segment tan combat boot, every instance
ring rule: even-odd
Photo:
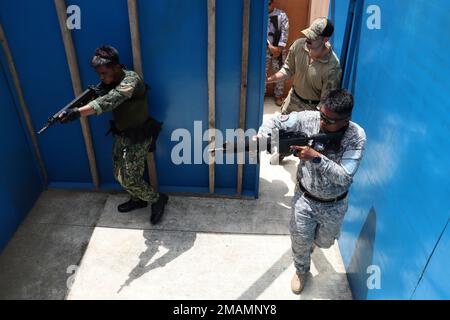
[[[306,279],[306,274],[300,274],[297,272],[296,272],[293,277],[291,283],[291,289],[293,293],[298,295],[299,294],[303,291],[305,285]]]

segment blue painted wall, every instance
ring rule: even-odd
[[[450,193],[449,167],[450,159],[450,140],[445,137],[450,127],[448,114],[450,85],[448,81],[450,40],[442,32],[450,29],[448,14],[450,3],[445,0],[424,1],[376,0],[366,1],[358,0],[350,53],[353,62],[348,66],[346,87],[354,92],[356,103],[354,120],[365,128],[368,139],[364,159],[352,187],[350,207],[346,217],[340,242],[341,250],[354,296],[358,299],[450,299],[448,273],[450,269],[448,224],[450,209],[447,199]],[[331,6],[330,13],[335,15],[337,36],[334,41],[341,41],[349,1],[335,0]],[[366,23],[369,16],[366,12],[368,5],[378,5],[381,10],[381,30],[369,30]],[[369,275],[366,268],[371,265],[379,266],[381,273],[381,290],[368,290],[366,283]],[[335,43],[335,48],[342,49],[342,43]]]
[[[1,112],[0,123],[1,132],[0,137],[0,143],[1,147],[0,156],[0,243],[0,252],[1,252],[25,216],[32,207],[43,188],[42,182],[29,141],[23,126],[24,122],[20,112],[17,97],[11,86],[9,70],[6,67],[6,61],[1,48],[0,50],[0,108]]]
[[[450,229],[448,223],[444,230],[441,238],[437,241],[436,246],[432,254],[421,279],[413,295],[413,299],[449,299],[450,285],[450,281],[448,281],[449,265],[448,258],[449,260],[450,236]]]
[[[157,119],[165,123],[157,145],[156,164],[161,191],[208,193],[208,165],[174,165],[170,158],[172,147],[178,143],[170,141],[172,131],[179,128],[187,128],[193,135],[194,121],[203,121],[202,132],[208,128],[207,68],[207,1],[157,0],[153,1],[138,1],[144,76],[151,89],[148,96],[150,112]],[[37,130],[44,124],[48,116],[74,98],[62,40],[53,1],[18,0],[0,2],[0,18],[8,38],[29,107],[33,123]],[[116,46],[121,55],[121,62],[132,69],[132,53],[126,1],[89,0],[75,0],[66,2],[81,7],[81,30],[72,30],[82,81],[84,88],[99,81],[95,73],[88,65],[96,47],[106,43]],[[217,128],[222,130],[238,127],[241,64],[242,28],[242,0],[217,0],[217,37],[216,114]],[[39,139],[51,187],[76,188],[93,188],[91,176],[79,122],[64,126],[55,126],[44,133]],[[267,0],[251,2],[249,67],[246,128],[257,128],[262,120],[263,108],[265,36],[267,7]],[[111,152],[112,138],[104,135],[108,128],[110,114],[89,118],[102,189],[118,188],[112,174]],[[216,165],[216,193],[236,194],[237,165]],[[244,196],[256,196],[258,192],[258,167],[254,165],[244,165]]]

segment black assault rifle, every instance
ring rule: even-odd
[[[244,140],[229,142],[225,142],[222,148],[211,149],[210,152],[214,154],[219,151],[226,153],[231,153],[257,151],[258,155],[262,151],[266,151],[271,154],[273,146],[278,146],[278,153],[283,156],[293,155],[297,156],[299,151],[290,147],[295,146],[310,146],[320,152],[329,144],[332,143],[340,142],[343,136],[344,132],[334,133],[321,133],[309,136],[305,133],[301,132],[287,132],[280,129],[278,138],[278,145],[275,139],[270,136],[267,138],[259,138],[254,142],[251,137],[246,136]]]
[[[96,98],[106,94],[108,92],[102,87],[102,83],[97,84],[89,86],[81,95],[77,97],[63,108],[56,113],[52,116],[48,118],[46,125],[40,130],[37,133],[38,135],[42,133],[57,122],[59,121],[59,117],[67,110],[73,108],[77,108],[81,107],[85,105]]]

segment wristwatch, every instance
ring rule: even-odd
[[[322,158],[318,156],[319,157],[314,157],[312,161],[312,162],[316,164],[320,164],[322,159]]]

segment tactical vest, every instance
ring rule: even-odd
[[[141,126],[148,118],[148,109],[146,101],[146,94],[147,88],[144,82],[140,79],[132,97],[113,110],[113,117],[115,124],[116,128],[121,131]]]

